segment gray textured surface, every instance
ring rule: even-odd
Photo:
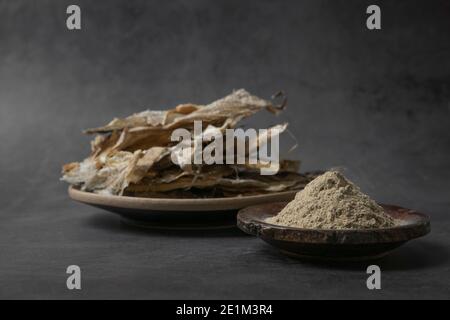
[[[436,298],[448,298],[450,292],[449,211],[450,169],[450,42],[450,6],[447,1],[381,1],[383,30],[370,33],[365,27],[365,8],[369,2],[351,1],[182,1],[76,1],[82,8],[83,30],[70,33],[65,27],[65,9],[70,1],[10,1],[0,0],[0,191],[0,298]],[[295,154],[304,161],[304,169],[344,167],[348,176],[378,201],[406,206],[428,213],[432,219],[432,234],[422,240],[412,242],[381,263],[383,274],[381,291],[368,291],[365,286],[365,266],[330,266],[306,264],[281,256],[256,239],[233,232],[184,234],[160,232],[141,232],[122,226],[116,216],[67,200],[65,184],[58,182],[61,163],[80,159],[88,153],[88,138],[81,135],[80,130],[147,108],[166,108],[181,102],[208,102],[241,86],[263,97],[283,88],[289,94],[289,107],[278,121],[287,120],[300,145]],[[83,273],[82,292],[65,290],[65,268],[70,264],[80,264]],[[269,115],[259,115],[255,121],[262,125],[276,122]]]

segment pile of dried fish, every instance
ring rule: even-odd
[[[221,99],[207,105],[183,104],[165,111],[144,111],[122,119],[115,119],[105,126],[86,130],[85,133],[97,135],[91,143],[92,154],[81,162],[75,162],[64,165],[62,180],[83,190],[102,194],[173,198],[224,197],[267,193],[301,189],[317,175],[313,174],[299,174],[299,161],[280,160],[280,169],[276,175],[260,175],[260,164],[205,164],[195,165],[180,158],[176,165],[172,160],[171,155],[177,143],[170,140],[174,129],[183,128],[193,132],[194,122],[200,120],[207,130],[219,130],[223,133],[226,129],[235,128],[239,121],[264,109],[276,114],[284,108],[285,101],[279,105],[252,95],[241,88]],[[275,126],[281,132],[286,129],[287,124]]]

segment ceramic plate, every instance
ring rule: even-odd
[[[103,195],[81,191],[73,187],[69,187],[68,193],[73,200],[104,209],[121,215],[127,223],[137,226],[144,227],[178,229],[195,229],[231,227],[236,227],[236,214],[238,209],[257,204],[278,201],[291,201],[297,192],[291,191],[261,195],[221,198],[192,199],[146,198]]]

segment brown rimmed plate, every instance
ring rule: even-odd
[[[190,199],[156,198],[148,198],[121,196],[114,196],[97,194],[83,191],[73,187],[69,187],[68,192],[70,197],[74,200],[118,214],[123,218],[125,222],[134,226],[152,228],[175,229],[210,229],[236,227],[236,214],[239,209],[257,204],[279,201],[290,201],[295,197],[296,191],[283,192],[260,195],[220,198]]]
[[[382,205],[386,212],[398,221],[398,225],[392,228],[374,229],[348,229],[340,230],[318,229],[306,229],[287,227],[267,223],[266,219],[275,215],[283,209],[287,202],[277,202],[252,206],[239,211],[237,218],[238,227],[245,232],[256,236],[290,256],[298,258],[329,260],[354,261],[381,258],[406,242],[415,238],[422,237],[430,232],[430,225],[429,218],[425,215],[412,210],[391,205]]]

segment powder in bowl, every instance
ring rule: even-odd
[[[285,226],[309,229],[365,229],[386,228],[393,227],[396,223],[394,219],[386,213],[384,209],[368,196],[360,191],[358,187],[348,180],[340,173],[336,171],[328,171],[312,181],[301,191],[296,194],[295,199],[288,203],[286,207],[275,216],[267,219],[266,222],[273,224]]]

